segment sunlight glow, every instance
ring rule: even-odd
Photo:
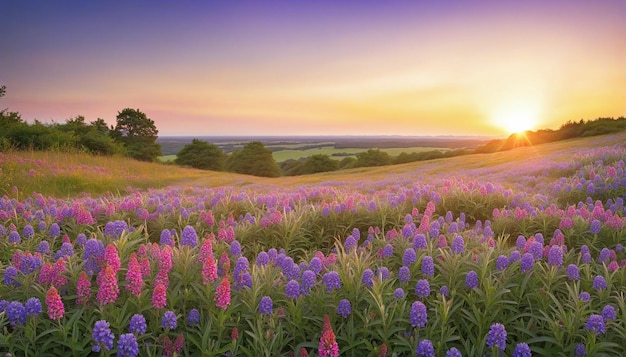
[[[499,110],[494,113],[492,120],[493,123],[504,130],[509,134],[522,132],[535,129],[540,124],[537,107],[529,103],[516,103],[516,105],[510,105],[502,106]]]

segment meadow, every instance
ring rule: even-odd
[[[479,154],[407,164],[274,179],[185,169],[179,167],[79,154],[23,152],[0,153],[0,322],[0,352],[18,356],[416,356],[626,356],[626,207],[626,134],[563,141],[489,154]]]

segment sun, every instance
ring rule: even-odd
[[[496,113],[495,114],[492,119],[493,124],[494,124],[509,134],[517,133],[521,133],[526,131],[535,129],[539,121],[536,111],[529,107],[516,107],[512,108],[503,108]]]

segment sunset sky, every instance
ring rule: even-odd
[[[153,119],[161,135],[502,135],[521,129],[558,128],[564,121],[626,115],[626,2],[621,0],[495,1],[190,1],[0,1],[0,85],[7,85],[7,95],[0,100],[0,109],[18,110],[27,121],[61,122],[81,114],[89,121],[101,118],[114,125],[117,112],[127,107],[140,109]]]

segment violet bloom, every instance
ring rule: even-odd
[[[341,287],[341,282],[339,274],[335,271],[331,271],[323,275],[322,279],[324,283],[326,286],[327,292],[331,292],[335,289],[340,289]]]
[[[408,282],[410,279],[410,269],[406,266],[404,266],[399,269],[398,276],[399,281],[403,283]]]
[[[473,289],[477,288],[479,283],[479,279],[477,274],[476,272],[472,270],[467,273],[466,278],[465,285],[470,288]]]
[[[534,262],[535,259],[532,253],[526,253],[522,256],[521,263],[521,270],[522,272],[526,272],[532,269]]]
[[[410,321],[412,326],[416,327],[421,328],[425,327],[427,320],[427,309],[425,305],[420,301],[415,301],[412,305],[410,312]]]
[[[600,315],[596,314],[592,314],[589,318],[586,324],[586,329],[597,334],[604,334],[606,331],[603,317]]]
[[[563,252],[560,246],[553,245],[550,249],[549,251],[548,258],[548,264],[553,266],[560,267],[562,266],[563,262]]]
[[[177,325],[177,318],[176,314],[172,311],[169,310],[164,313],[161,323],[163,329],[176,329]]]
[[[593,288],[598,291],[603,289],[607,289],[607,283],[604,277],[599,275],[595,277],[594,276],[593,284]]]
[[[140,314],[134,314],[131,318],[130,322],[129,331],[129,332],[137,334],[145,334],[147,329],[147,326],[146,321],[144,316]]]
[[[102,348],[109,350],[113,348],[114,336],[110,329],[109,323],[105,320],[100,320],[95,323],[92,334],[93,339],[95,343],[92,347],[92,351],[96,352],[100,352]]]
[[[183,228],[180,244],[184,246],[188,246],[193,247],[197,246],[198,242],[197,234],[195,230],[192,226],[188,225]]]
[[[573,280],[574,281],[579,280],[579,270],[576,264],[569,264],[567,268],[567,275],[569,280]]]
[[[262,315],[271,315],[273,311],[273,302],[270,296],[263,296],[260,301],[259,304],[258,309],[259,307],[259,313]]]
[[[586,348],[584,344],[580,343],[575,346],[574,355],[576,357],[586,357],[587,355]]]
[[[464,252],[465,246],[464,240],[462,236],[455,236],[451,244],[451,249],[454,254],[460,254]]]
[[[423,249],[427,247],[427,243],[426,236],[423,234],[416,234],[413,241],[415,250]]]
[[[8,305],[5,310],[6,315],[10,322],[11,326],[22,325],[26,323],[27,312],[24,306],[21,302],[15,301],[11,301]]]
[[[295,280],[291,280],[286,284],[285,289],[285,296],[289,297],[290,298],[294,298],[294,299],[298,297],[300,293],[300,284]]]
[[[500,255],[496,260],[496,269],[500,271],[504,270],[508,267],[509,261],[507,256],[505,255]]]
[[[28,316],[32,315],[36,316],[42,313],[42,305],[40,299],[39,299],[35,297],[31,297],[26,301],[25,306],[26,315]]]
[[[401,288],[396,288],[394,292],[394,297],[397,299],[402,299],[405,295],[405,293],[403,289]]]
[[[404,251],[402,262],[403,260],[403,266],[407,267],[411,265],[416,262],[416,253],[414,249],[410,247]]]
[[[589,303],[590,299],[590,294],[588,292],[584,292],[584,291],[580,293],[578,299],[586,303]]]
[[[462,357],[462,355],[461,353],[457,348],[453,347],[446,352],[446,357]]]
[[[497,347],[499,350],[504,351],[506,347],[506,343],[507,333],[503,324],[497,323],[492,324],[487,336],[487,347],[492,348]]]
[[[432,257],[430,256],[425,256],[422,260],[422,264],[421,269],[423,273],[427,276],[431,277],[434,276],[434,262]]]
[[[187,319],[187,325],[191,327],[196,326],[199,324],[200,320],[200,314],[198,310],[194,308],[189,311]]]
[[[386,244],[384,248],[383,247],[382,256],[385,257],[392,257],[393,255],[393,246],[390,244]]]
[[[596,219],[594,219],[591,224],[590,227],[590,232],[595,235],[596,234],[600,233],[602,225],[600,221]]]
[[[517,344],[514,350],[512,357],[531,357],[532,355],[530,348],[526,343],[521,343]]]
[[[611,320],[615,320],[617,317],[615,309],[610,305],[605,305],[602,311],[602,317],[603,317],[605,321]]]
[[[416,284],[415,288],[415,292],[418,297],[418,298],[423,299],[430,295],[430,286],[428,280],[424,279],[420,279]]]
[[[435,357],[435,352],[434,347],[431,341],[427,339],[425,339],[420,341],[418,345],[416,350],[416,354],[417,356],[430,357]]]
[[[364,285],[369,286],[371,287],[373,284],[373,280],[374,274],[372,270],[368,268],[363,271],[361,281]]]
[[[136,357],[139,353],[139,347],[135,335],[131,333],[126,334],[122,334],[119,338],[117,344],[117,351],[118,349],[117,357]]]
[[[343,299],[339,301],[337,309],[337,314],[341,315],[342,317],[346,318],[352,313],[351,308],[351,304],[349,300],[347,299]]]

